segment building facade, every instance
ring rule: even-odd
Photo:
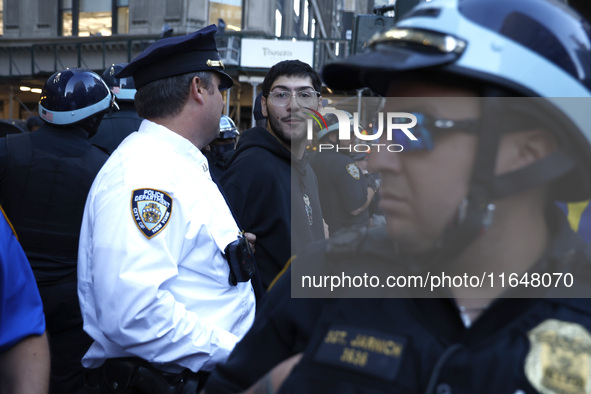
[[[352,28],[350,15],[370,13],[374,5],[374,0],[113,0],[1,0],[0,49],[0,119],[24,119],[36,113],[40,90],[47,78],[58,70],[70,67],[80,67],[90,69],[100,74],[111,64],[127,62],[153,42],[165,36],[189,33],[212,23],[217,24],[221,31],[218,35],[218,47],[225,61],[227,70],[237,83],[228,94],[226,111],[242,128],[250,126],[252,100],[267,69],[265,65],[250,64],[247,68],[241,65],[242,40],[248,39],[289,48],[292,42],[311,42],[311,54],[304,55],[318,70],[325,62],[348,54],[349,39],[346,32]],[[298,50],[281,52],[297,57],[301,55]],[[269,48],[266,53],[277,54]]]

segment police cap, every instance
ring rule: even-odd
[[[221,80],[220,89],[230,88],[233,84],[232,78],[223,71],[224,67],[216,48],[215,35],[217,27],[213,24],[187,35],[165,38],[155,42],[148,47],[119,72],[115,77],[122,78],[132,76],[137,89],[149,83],[160,79],[192,72],[203,71],[217,72]]]

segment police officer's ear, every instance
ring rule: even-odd
[[[545,157],[557,149],[558,143],[555,137],[549,132],[540,128],[530,130],[503,134],[499,147],[496,172],[498,175],[517,170],[527,166]]]
[[[204,90],[207,90],[200,78],[195,76],[191,81],[190,88],[190,97],[196,100],[199,104],[203,104],[204,102],[203,98]]]
[[[267,97],[264,95],[262,95],[261,98],[261,111],[264,117],[267,118],[268,118],[267,101]]]

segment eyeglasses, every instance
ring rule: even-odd
[[[293,92],[287,91],[275,91],[269,92],[268,96],[273,104],[280,106],[285,106],[289,104],[291,98],[295,97],[299,105],[305,107],[310,107],[314,106],[318,104],[318,98],[321,93],[313,90],[302,90],[291,93]]]
[[[394,143],[403,146],[402,151],[430,151],[434,149],[434,136],[440,133],[455,131],[474,133],[478,130],[479,120],[475,119],[456,120],[446,119],[439,119],[424,113],[412,112],[417,120],[417,124],[408,130],[418,139],[414,140],[410,139],[400,128],[395,128],[392,133],[392,139]],[[409,118],[393,118],[393,124],[408,124]]]

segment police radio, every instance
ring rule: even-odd
[[[254,277],[256,270],[256,264],[250,244],[244,235],[244,231],[238,235],[238,239],[229,244],[226,248],[224,252],[230,267],[229,281],[231,285],[235,286],[239,282],[246,282]]]

